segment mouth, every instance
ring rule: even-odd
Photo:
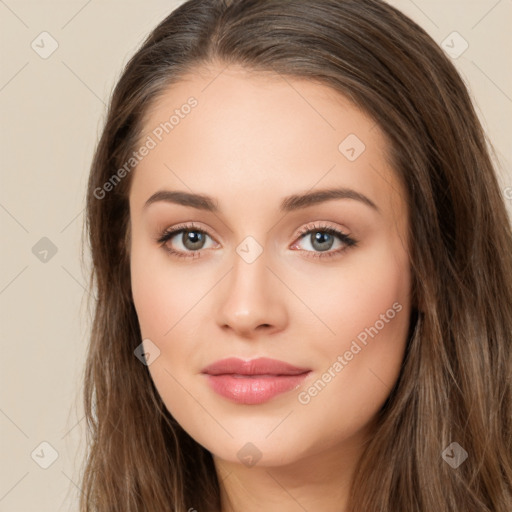
[[[235,403],[249,405],[255,405],[270,401],[273,397],[297,388],[312,370],[298,367],[275,359],[261,358],[246,361],[236,358],[228,358],[216,362],[203,369],[202,373],[206,375],[209,386],[219,395]]]

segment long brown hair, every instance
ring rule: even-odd
[[[143,117],[155,100],[189,71],[212,63],[237,64],[254,71],[307,79],[328,86],[346,96],[375,120],[389,139],[391,163],[406,187],[410,222],[410,254],[416,315],[399,379],[379,414],[377,428],[360,461],[353,481],[349,509],[355,512],[510,512],[512,508],[512,230],[489,155],[488,144],[465,86],[450,60],[424,30],[397,10],[378,0],[190,0],[181,5],[157,26],[127,64],[111,98],[106,123],[93,160],[88,184],[86,225],[92,257],[91,289],[96,288],[93,323],[84,377],[84,396],[89,448],[83,471],[81,512],[220,510],[219,486],[211,454],[188,435],[166,409],[146,369],[133,354],[142,339],[131,295],[129,255],[128,251],[130,174],[103,193],[98,193],[130,157],[142,132]],[[468,458],[455,469],[441,454],[455,442],[467,452]]]

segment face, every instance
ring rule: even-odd
[[[407,249],[407,214],[404,190],[385,156],[389,145],[378,126],[345,98],[328,87],[303,80],[251,74],[233,66],[198,71],[167,90],[147,114],[142,142],[147,148],[133,173],[130,191],[131,261],[132,292],[153,381],[168,409],[184,429],[218,459],[240,464],[284,465],[327,451],[348,450],[369,435],[369,429],[397,379],[404,354],[409,323],[411,282]]]

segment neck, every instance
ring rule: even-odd
[[[346,512],[349,492],[354,470],[364,448],[362,440],[352,438],[345,441],[344,445],[336,448],[330,446],[285,465],[264,466],[257,464],[251,468],[235,462],[222,460],[214,456],[214,460],[220,485],[221,495],[221,512],[259,512],[263,509],[267,512],[298,512],[306,510],[321,510],[325,512]]]

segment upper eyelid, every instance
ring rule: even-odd
[[[315,230],[319,231],[324,230],[333,230],[342,234],[346,236],[350,236],[350,230],[346,230],[345,228],[337,227],[331,224],[326,221],[318,221],[315,226],[315,222],[307,223],[304,227],[300,229],[296,232],[296,236],[301,236]]]
[[[293,236],[300,236],[307,233],[312,230],[332,229],[338,231],[343,234],[349,236],[351,231],[331,224],[326,221],[314,221],[306,224],[295,232]],[[194,230],[202,232],[212,237],[209,232],[209,228],[203,228],[193,222],[189,224],[178,224],[175,226],[166,228],[160,231],[160,236],[169,233],[175,234],[182,231],[194,231]]]

